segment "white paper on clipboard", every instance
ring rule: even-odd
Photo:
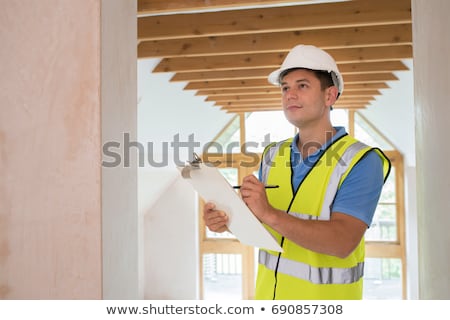
[[[218,210],[222,210],[228,215],[229,219],[228,229],[238,240],[244,244],[260,248],[263,248],[275,251],[282,252],[282,249],[275,239],[270,233],[253,214],[247,206],[228,182],[221,174],[218,169],[200,162],[193,166],[179,167],[185,180],[190,183],[193,187],[205,201],[215,203]]]

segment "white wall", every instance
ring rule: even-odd
[[[398,71],[393,73],[400,79],[396,81],[388,81],[389,89],[381,89],[382,95],[378,96],[366,109],[359,111],[365,117],[383,134],[392,142],[396,149],[403,154],[405,162],[405,166],[415,167],[415,131],[414,122],[415,118],[414,109],[413,67],[413,61],[411,59],[402,61],[411,70],[407,71]]]
[[[125,146],[121,145],[120,149],[114,150],[122,155],[122,163],[114,167],[102,167],[102,239],[103,299],[137,299],[143,296],[142,266],[143,260],[141,248],[142,243],[138,212],[137,193],[137,170],[135,156],[131,155],[130,164],[127,168],[123,161]],[[135,1],[112,0],[101,0],[101,131],[102,145],[112,141],[121,141],[124,132],[128,133],[131,139],[135,140],[137,135],[137,105],[136,92],[137,88],[136,45],[136,36],[137,32],[136,19],[137,5]]]
[[[405,207],[406,215],[405,219],[406,237],[406,248],[407,280],[407,299],[419,299],[418,262],[418,247],[417,200],[416,194],[417,190],[416,181],[416,167],[409,167],[404,167],[405,175]]]
[[[420,299],[450,299],[450,276],[449,272],[450,256],[450,233],[448,229],[450,222],[450,203],[449,199],[450,189],[450,168],[449,164],[450,150],[447,146],[450,116],[449,102],[450,74],[449,58],[450,54],[450,42],[447,34],[450,29],[450,21],[447,16],[450,11],[450,2],[446,0],[427,1],[423,0],[412,0],[413,26],[414,81],[415,95],[417,155],[417,197],[418,219],[419,249],[419,282],[420,286],[419,295]]]
[[[198,299],[198,220],[195,194],[191,186],[178,179],[179,173],[175,166],[192,159],[192,151],[201,154],[205,144],[211,140],[233,116],[213,107],[211,103],[204,102],[204,97],[195,96],[195,91],[183,91],[184,83],[169,83],[171,73],[154,74],[150,73],[159,60],[155,59],[138,60],[138,141],[145,147],[144,166],[139,168],[139,213],[144,222],[144,249],[145,263],[144,267],[145,287],[144,295],[146,299]],[[182,145],[177,149],[173,144],[177,134]],[[148,148],[148,143],[153,143],[153,150]]]
[[[136,130],[136,1],[108,0],[43,1],[2,1],[0,15],[0,70],[0,284],[0,299],[98,299],[115,297],[124,299],[137,296],[137,254],[136,230],[137,220],[136,175],[119,169],[112,174],[101,172],[102,138],[109,139],[119,130]]]
[[[161,151],[163,142],[168,142],[171,151],[170,143],[174,141],[174,136],[180,134],[180,141],[188,141],[189,135],[193,134],[195,142],[199,142],[200,146],[195,148],[196,152],[201,153],[202,147],[215,136],[228,121],[232,118],[233,114],[229,114],[216,107],[212,107],[213,103],[204,101],[206,97],[202,96],[195,96],[195,90],[184,91],[185,82],[170,82],[173,73],[150,73],[159,61],[159,59],[143,59],[138,61],[138,140],[146,146],[150,142],[154,142],[154,151]]]
[[[197,195],[187,182],[177,175],[164,189],[160,197],[155,201],[151,207],[141,208],[144,222],[145,282],[144,299],[180,299],[189,300],[198,299],[199,267],[198,220],[196,201]],[[142,171],[139,180],[140,193],[145,201],[145,190],[153,188],[154,184],[160,181],[154,178],[154,173],[147,171]]]

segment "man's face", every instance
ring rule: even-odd
[[[312,71],[302,69],[298,69],[290,72],[284,76],[281,82],[282,100],[283,109],[287,120],[297,127],[301,128],[308,124],[312,124],[328,119],[329,112],[329,108],[334,102],[330,103],[329,98],[329,88],[322,91],[321,85],[319,80]]]

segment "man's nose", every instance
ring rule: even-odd
[[[286,92],[286,97],[288,100],[291,99],[295,99],[297,98],[297,94],[295,90],[291,90],[291,89]]]

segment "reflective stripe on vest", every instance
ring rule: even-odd
[[[339,160],[331,176],[328,184],[327,189],[319,218],[319,220],[329,220],[331,213],[331,206],[336,194],[342,176],[348,168],[350,164],[353,157],[361,150],[368,146],[360,142],[356,142],[347,148],[343,155]]]
[[[267,182],[267,180],[270,168],[272,167],[273,163],[272,161],[281,145],[285,143],[290,143],[289,140],[285,140],[268,147],[269,149],[263,154],[263,158],[262,160],[264,164],[262,167],[261,178],[262,182]]]
[[[264,265],[267,268],[273,271],[277,270],[282,273],[317,284],[347,284],[355,282],[363,277],[364,267],[364,263],[362,262],[351,268],[337,268],[317,267],[313,267],[307,264],[272,255],[263,250],[259,250],[259,263]]]

